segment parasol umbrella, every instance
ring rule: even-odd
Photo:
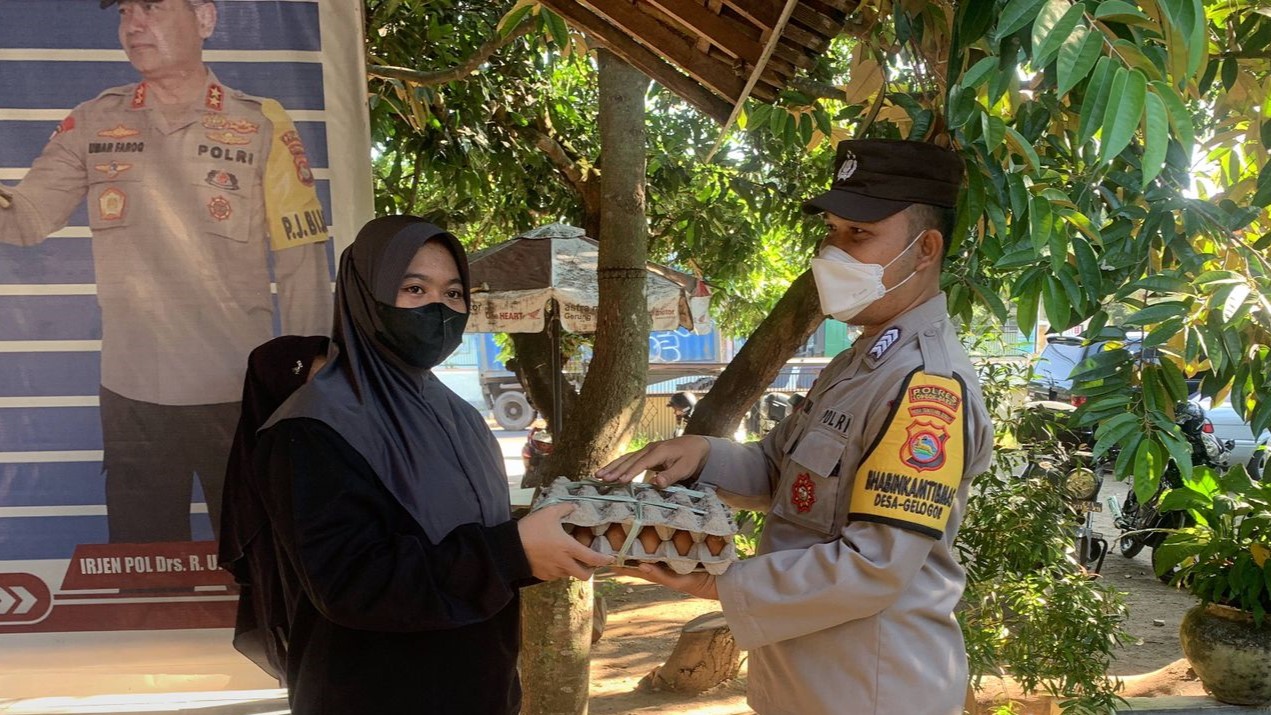
[[[554,223],[527,232],[515,238],[480,251],[470,256],[471,305],[467,331],[532,333],[550,330],[553,341],[553,414],[560,416],[561,383],[559,359],[559,330],[583,334],[595,332],[599,293],[597,276],[599,244],[578,227]],[[645,291],[653,330],[671,330],[680,327],[705,333],[711,328],[707,311],[711,294],[705,282],[691,275],[654,263],[647,263]]]

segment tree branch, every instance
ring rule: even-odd
[[[474,72],[498,50],[530,32],[533,27],[532,23],[522,20],[521,24],[506,36],[492,38],[479,47],[473,55],[455,67],[449,69],[429,72],[403,67],[375,65],[368,66],[368,75],[382,79],[393,79],[421,86],[431,86],[443,84],[463,79]]]

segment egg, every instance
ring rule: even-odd
[[[626,539],[626,533],[620,524],[614,522],[604,534],[610,545],[615,552],[619,551]]]
[[[708,535],[705,540],[707,548],[713,556],[719,556],[724,549],[727,543],[726,538],[722,536]]]
[[[653,555],[661,544],[661,540],[653,526],[646,526],[641,530],[638,538],[646,555]]]
[[[591,529],[587,527],[576,527],[571,535],[578,542],[585,547],[590,547],[594,539]]]
[[[682,556],[687,556],[693,544],[692,534],[684,530],[679,530],[674,535],[672,539],[673,543],[678,554]]]

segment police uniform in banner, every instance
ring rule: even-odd
[[[748,700],[759,713],[798,715],[848,713],[855,715],[955,715],[960,712],[968,679],[961,629],[952,614],[963,589],[964,575],[952,547],[973,476],[989,467],[993,434],[975,373],[948,317],[943,293],[897,317],[890,327],[830,361],[798,412],[755,445],[711,438],[711,452],[699,480],[719,486],[734,506],[768,511],[757,559],[736,563],[716,582],[724,612],[739,646],[751,651]]]
[[[210,71],[203,100],[183,106],[161,106],[149,99],[145,83],[115,87],[73,109],[12,195],[12,207],[0,210],[0,241],[34,245],[65,225],[74,210],[86,196],[99,304],[102,313],[101,400],[110,538],[115,542],[189,540],[190,473],[199,474],[214,526],[219,524],[220,493],[248,352],[273,336],[276,309],[283,333],[328,334],[331,314],[330,276],[326,252],[327,228],[303,144],[280,103],[226,89]],[[271,294],[271,264],[278,296]]]

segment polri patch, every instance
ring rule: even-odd
[[[820,414],[819,421],[822,425],[846,435],[852,423],[852,414],[840,412],[832,408],[826,408]]]
[[[125,213],[127,204],[127,194],[117,187],[111,187],[103,191],[99,198],[99,214],[102,221],[117,221],[122,219]]]
[[[807,471],[799,474],[791,488],[791,502],[799,513],[808,513],[816,502],[815,485]]]
[[[937,538],[944,534],[965,469],[965,389],[959,380],[927,374],[918,369],[906,379],[882,433],[867,452],[856,473],[850,498],[849,519],[887,524]]]
[[[223,196],[217,195],[210,200],[208,204],[209,213],[217,222],[228,220],[232,214],[232,206],[228,199]]]

